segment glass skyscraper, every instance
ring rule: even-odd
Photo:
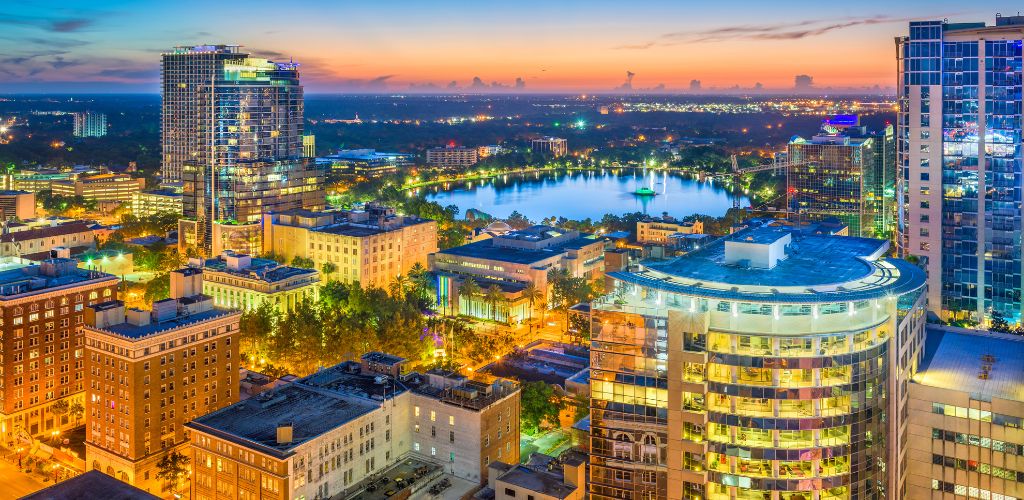
[[[319,207],[323,205],[322,170],[303,156],[303,96],[297,62],[278,63],[250,56],[231,45],[180,47],[162,56],[162,174],[164,182],[182,181],[183,187],[183,216],[180,242],[208,252],[211,248],[213,223],[258,224],[264,211]]]
[[[684,256],[609,273],[609,294],[593,304],[591,353],[590,496],[596,499],[686,499],[817,500],[903,498],[907,403],[906,384],[920,357],[924,328],[925,274],[907,261],[884,258],[890,247],[886,240],[820,235],[775,228],[748,228]]]
[[[1021,155],[1021,100],[1023,16],[998,17],[993,27],[984,23],[910,22],[909,35],[896,38],[899,67],[898,164],[898,184],[902,199],[898,242],[903,253],[926,258],[929,280],[929,308],[946,319],[987,322],[995,313],[1013,323],[1020,323],[1022,306],[1021,213],[1022,170]]]

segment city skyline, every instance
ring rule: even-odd
[[[937,19],[992,22],[992,13],[1014,14],[1010,4],[968,7],[950,2],[909,2],[895,6],[876,1],[848,6],[790,2],[783,6],[738,2],[721,6],[687,6],[652,0],[626,9],[612,2],[567,2],[552,6],[529,2],[504,7],[451,1],[428,6],[401,1],[383,5],[336,5],[314,1],[288,10],[261,2],[243,11],[186,2],[170,6],[116,0],[97,7],[85,2],[29,2],[3,8],[0,18],[7,31],[0,38],[0,92],[157,92],[159,88],[159,55],[178,45],[236,43],[258,56],[300,62],[305,87],[312,93],[348,92],[467,91],[587,92],[642,91],[793,91],[796,75],[809,75],[814,86],[801,90],[843,92],[874,91],[895,92],[894,40],[910,20]]]

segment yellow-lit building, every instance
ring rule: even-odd
[[[98,202],[131,202],[134,194],[139,192],[145,187],[145,180],[141,178],[134,178],[127,174],[106,173],[83,177],[74,180],[66,180],[54,181],[51,187],[53,194],[64,196],[80,196],[88,200],[94,200]]]
[[[164,496],[170,491],[169,485],[156,477],[158,460],[175,451],[188,454],[188,436],[184,423],[238,401],[238,328],[241,312],[214,307],[212,298],[202,295],[202,273],[196,269],[182,269],[171,273],[171,298],[155,302],[151,311],[127,309],[122,301],[110,301],[90,306],[86,310],[85,344],[86,418],[86,467],[91,470],[98,470],[152,493]]]
[[[203,293],[213,298],[215,306],[246,310],[255,309],[265,302],[273,305],[282,313],[289,313],[303,299],[315,300],[318,296],[320,277],[317,270],[281,265],[274,261],[266,259],[253,258],[247,255],[228,251],[216,258],[206,260],[203,265]]]
[[[670,217],[664,218],[649,218],[637,222],[637,243],[643,243],[666,244],[670,242],[670,236],[677,234],[687,235],[692,234],[704,234],[704,227],[703,222],[699,220],[689,221],[678,221]]]
[[[405,275],[417,263],[426,266],[428,255],[437,251],[437,225],[435,221],[408,216],[397,215],[393,209],[369,203],[364,210],[317,212],[301,210],[267,214],[263,220],[263,252],[277,256],[290,263],[296,257],[312,260],[315,268],[323,273],[325,278],[350,283],[358,282],[365,286],[387,287],[397,275]]]
[[[131,208],[132,214],[138,217],[147,217],[159,213],[170,213],[181,214],[183,205],[183,195],[179,192],[168,189],[162,189],[160,190],[133,192]]]

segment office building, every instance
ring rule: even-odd
[[[50,437],[52,432],[69,429],[79,424],[67,414],[59,415],[51,410],[58,401],[82,404],[85,370],[83,325],[87,306],[117,298],[118,278],[112,275],[80,269],[73,259],[49,259],[37,265],[4,264],[0,270],[0,311],[3,321],[0,342],[2,349],[2,400],[0,404],[0,431],[6,444],[26,435]]]
[[[52,182],[51,189],[54,195],[71,197],[80,196],[85,199],[100,202],[110,202],[131,203],[134,194],[141,192],[145,186],[145,179],[135,178],[128,174],[108,173],[102,173],[89,176],[81,176],[73,180],[56,180]]]
[[[531,140],[531,150],[535,153],[543,154],[552,156],[556,158],[568,155],[567,140],[563,138],[551,137],[543,137]]]
[[[897,125],[899,186],[902,198],[899,241],[902,253],[925,258],[929,279],[929,308],[943,319],[985,322],[996,312],[1013,324],[1020,324],[1022,304],[1021,217],[1021,136],[1020,83],[1021,45],[1024,40],[1024,16],[1004,16],[988,27],[984,22],[953,23],[940,20],[910,22],[908,36],[897,37],[898,77],[898,112]]]
[[[302,136],[303,156],[305,158],[315,158],[316,154],[315,135],[311,134],[306,134]]]
[[[451,144],[444,147],[430,148],[426,153],[426,161],[428,165],[444,168],[469,167],[476,164],[479,160],[477,148],[459,147]]]
[[[42,191],[51,190],[53,182],[64,180],[73,180],[78,177],[79,173],[71,171],[60,171],[52,169],[27,170],[23,169],[16,173],[10,173],[0,174],[0,188],[7,190],[19,190],[32,192],[34,193]]]
[[[0,220],[26,220],[34,217],[36,208],[35,193],[21,190],[0,190]]]
[[[169,485],[157,478],[157,461],[172,452],[187,453],[188,436],[184,423],[238,401],[238,372],[239,364],[238,329],[241,312],[214,307],[212,298],[202,294],[202,272],[196,269],[182,269],[170,273],[170,298],[154,302],[151,310],[127,309],[122,301],[113,300],[91,305],[86,310],[85,342],[86,416],[86,466],[91,470],[98,470],[152,493],[163,496],[170,490]]]
[[[307,211],[291,211],[267,214],[262,224],[263,252],[270,252],[288,262],[297,257],[313,260],[315,269],[324,273],[324,278],[386,289],[397,275],[406,275],[415,264],[427,265],[427,255],[437,251],[437,222],[416,217],[399,215],[391,208],[371,203],[359,210],[317,212]]]
[[[1001,500],[1024,498],[1024,339],[1020,336],[929,325],[925,354],[909,388],[910,401],[909,412],[900,416],[909,422],[909,463],[906,486],[900,497],[917,499],[982,498]]]
[[[107,133],[107,123],[106,114],[89,111],[74,113],[73,135],[76,137],[104,137]]]
[[[160,213],[168,213],[181,214],[183,209],[183,196],[181,192],[171,189],[157,189],[159,190],[143,191],[133,193],[131,205],[132,214],[138,217],[148,217]]]
[[[637,242],[642,244],[646,243],[651,244],[666,244],[670,243],[674,235],[680,235],[703,234],[704,230],[703,222],[699,220],[687,221],[679,221],[671,217],[665,217],[655,218],[649,217],[637,222]]]
[[[228,251],[215,258],[202,260],[203,293],[212,298],[215,306],[249,311],[259,307],[262,303],[268,303],[283,314],[291,312],[300,301],[307,299],[315,301],[318,297],[320,278],[318,270],[300,268],[279,264],[272,260],[256,258],[243,254]]]
[[[439,251],[430,256],[430,270],[438,276],[436,302],[443,312],[468,315],[503,322],[520,322],[531,318],[534,310],[550,298],[548,274],[552,270],[565,270],[570,276],[591,279],[600,278],[604,268],[604,251],[607,245],[606,240],[599,236],[547,226],[538,225],[517,231],[511,231],[464,245]],[[487,291],[492,285],[501,290],[502,300],[494,303],[487,298]],[[540,292],[540,298],[524,297],[523,292],[530,283]],[[464,293],[463,286],[470,277],[479,289],[469,294]]]
[[[486,465],[498,459],[518,461],[519,387],[506,379],[480,381],[436,373],[404,373],[404,359],[381,353],[368,353],[358,362],[346,362],[264,392],[229,407],[194,420],[186,426],[191,430],[195,469],[191,479],[194,498],[350,498],[366,490],[370,478],[393,477],[395,469],[404,470],[402,484],[393,483],[397,495],[407,495],[409,490],[445,473],[481,485],[486,479]]]
[[[374,177],[388,173],[392,173],[413,165],[415,160],[415,155],[408,153],[381,152],[374,149],[342,149],[333,154],[318,158],[315,161],[326,168],[346,174]]]
[[[849,227],[850,235],[891,239],[895,233],[895,142],[892,125],[888,125],[881,132],[871,132],[859,124],[859,117],[852,115],[839,115],[826,120],[820,132],[811,138],[793,137],[788,146],[787,193],[789,210],[802,219],[817,220],[838,218]]]
[[[884,258],[890,247],[887,241],[853,237],[822,236],[767,227],[745,229],[674,260],[642,262],[638,267],[608,272],[608,294],[592,304],[590,454],[589,496],[596,499],[683,498],[725,499],[730,498],[821,499],[899,498],[899,474],[907,465],[898,461],[906,442],[906,421],[895,417],[907,413],[907,382],[923,347],[925,274],[919,267],[902,260]]]
[[[303,94],[296,62],[278,63],[253,57],[239,51],[237,46],[211,46],[181,47],[163,55],[162,173],[164,181],[181,181],[183,185],[183,221],[180,228],[179,246],[196,248],[205,255],[216,255],[214,225],[218,223],[256,224],[266,211],[324,207],[323,172],[313,161],[303,157]],[[248,251],[252,248],[228,246],[231,250]]]
[[[478,158],[484,158],[499,155],[505,153],[506,149],[500,145],[485,145],[483,146],[479,146],[477,149]]]

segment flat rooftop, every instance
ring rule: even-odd
[[[622,281],[668,292],[722,299],[783,302],[816,302],[832,300],[862,300],[906,293],[921,287],[925,284],[925,272],[918,267],[901,259],[882,258],[888,247],[887,241],[865,238],[808,234],[800,232],[755,227],[743,230],[709,243],[696,251],[664,261],[647,261],[636,271],[610,272],[609,276]],[[757,242],[772,240],[773,236],[761,233],[788,233],[792,235],[786,258],[769,270],[725,263],[725,241],[745,241],[749,235]]]
[[[300,382],[294,382],[250,398],[193,420],[185,426],[246,446],[251,446],[262,452],[281,458],[289,456],[296,447],[320,435],[379,408],[380,404],[366,399],[352,398],[306,386]],[[282,424],[292,424],[294,437],[290,443],[282,444],[277,443],[277,427]]]
[[[494,244],[497,237],[439,251],[440,254],[508,262],[520,264],[531,264],[558,256],[568,250],[577,250],[599,241],[594,235],[580,235],[582,236],[542,249],[524,249],[501,246]],[[499,238],[506,238],[506,235]]]
[[[565,498],[572,494],[578,488],[573,486],[565,484],[563,475],[531,468],[521,465],[516,465],[499,477],[498,481],[514,485],[538,493],[556,498]]]
[[[242,278],[251,279],[272,283],[283,281],[293,278],[303,276],[318,275],[318,270],[281,265],[271,259],[251,258],[251,263],[249,267],[237,270],[229,269],[226,261],[221,258],[213,258],[205,261],[203,268],[207,270],[229,274]]]
[[[929,325],[922,364],[912,381],[922,385],[965,392],[990,398],[994,397],[1008,400],[1024,402],[1024,337],[1013,335],[934,326]]]
[[[98,330],[112,333],[124,337],[135,340],[200,323],[239,313],[235,310],[215,308],[207,311],[188,315],[181,315],[158,323],[154,321],[148,325],[138,326],[128,323],[123,323],[106,327]]]
[[[117,277],[113,275],[96,271],[74,268],[55,276],[48,276],[41,273],[39,265],[28,265],[12,262],[0,263],[0,297],[8,297],[82,283],[95,280],[104,280],[117,281]],[[76,260],[73,265],[77,266]],[[41,261],[45,263],[49,261]]]

